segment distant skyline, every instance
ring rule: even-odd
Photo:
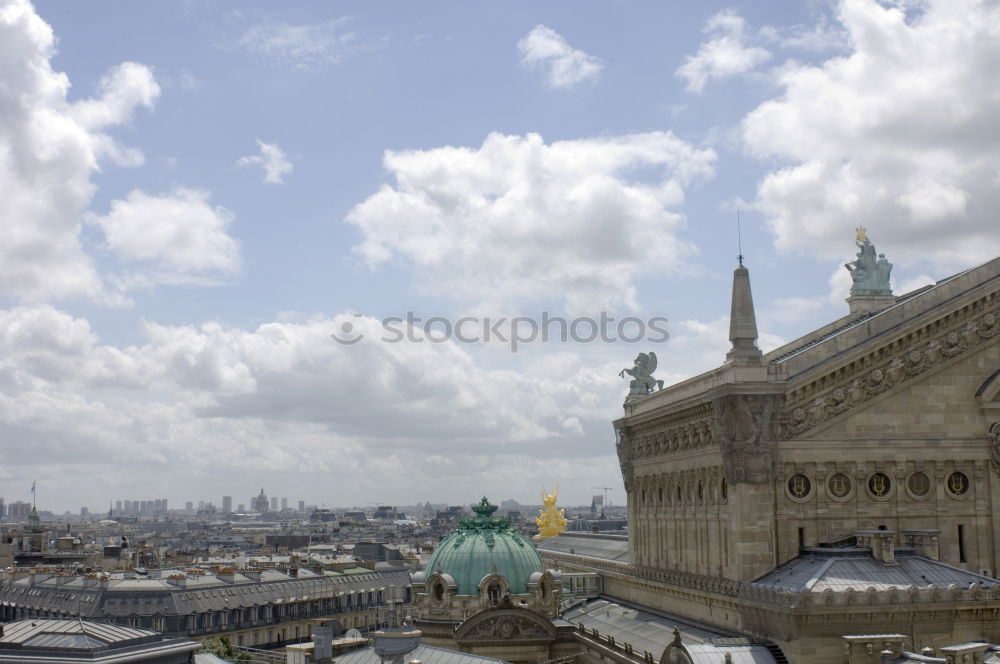
[[[419,509],[429,503],[433,506],[454,506],[454,502],[429,500],[417,502],[393,504],[381,502],[347,505],[349,504],[332,505],[302,501],[306,509],[314,508],[336,510],[368,510],[387,506],[402,509],[410,508]],[[79,516],[81,508],[87,508],[90,517],[97,519],[111,511],[115,515],[123,514],[132,515],[124,506],[119,507],[117,503],[124,503],[124,499],[112,499],[104,510],[90,505],[81,505],[74,509],[62,510],[58,512],[45,508],[39,510],[44,513],[48,512],[58,516],[69,514]],[[186,511],[188,503],[194,511],[211,507],[217,511],[225,513],[222,497],[217,500],[201,498],[179,500],[176,504],[168,500],[167,512]],[[522,501],[512,497],[485,496],[503,509],[512,501],[521,506],[532,508],[542,506],[542,501],[531,502],[530,500]],[[249,500],[239,501],[233,500],[232,510],[236,511],[255,512]],[[571,507],[575,509],[591,508],[593,496],[587,502],[572,505],[559,503],[560,507]],[[294,498],[278,497],[288,500],[287,510],[297,511],[300,501]],[[158,501],[163,499],[126,499],[134,503]],[[470,509],[479,499],[456,504]],[[624,505],[615,505],[612,497],[608,509],[624,508]],[[598,505],[599,509],[605,509],[599,500]],[[15,501],[8,502],[30,503],[30,501]]]
[[[481,496],[529,498],[559,484],[561,503],[586,505],[601,486],[624,498],[612,427],[628,388],[618,374],[641,351],[656,350],[659,378],[671,383],[719,365],[725,356],[737,212],[765,350],[845,315],[856,226],[862,226],[893,265],[893,288],[902,293],[1000,255],[995,213],[1000,207],[1000,87],[994,64],[1000,56],[1000,8],[972,0],[759,2],[262,3],[0,1],[0,441],[0,495],[26,501],[37,479],[39,506],[57,512],[99,507],[109,494],[166,497],[173,505],[204,494],[243,496],[248,486],[317,504],[472,503]],[[502,343],[382,343],[373,338],[383,317],[425,317],[610,316],[668,319],[669,340],[661,343],[532,343],[514,353]],[[370,334],[353,346],[330,338],[345,327]]]

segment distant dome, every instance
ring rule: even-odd
[[[456,595],[469,596],[478,596],[480,592],[479,585],[482,579],[495,571],[506,579],[511,594],[524,594],[528,592],[527,583],[530,575],[543,570],[542,560],[533,545],[521,534],[511,529],[509,518],[492,517],[497,508],[484,497],[478,505],[473,506],[475,517],[461,519],[458,530],[442,540],[430,560],[426,569],[427,576],[440,571],[452,577],[457,584]]]

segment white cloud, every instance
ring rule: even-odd
[[[88,129],[101,128],[130,122],[135,109],[139,106],[151,109],[160,92],[160,88],[148,67],[132,62],[127,62],[113,68],[101,79],[98,86],[101,95],[97,98],[82,100],[73,104],[71,108],[71,115],[82,126]]]
[[[821,309],[827,307],[829,303],[822,298],[799,297],[777,298],[764,311],[761,318],[773,323],[788,324],[798,322],[815,314]]]
[[[268,493],[339,502],[409,501],[419,496],[452,501],[471,500],[485,492],[492,497],[532,497],[541,483],[572,476],[578,487],[616,485],[619,479],[607,422],[620,412],[628,383],[616,375],[636,351],[619,346],[536,348],[499,368],[488,367],[489,349],[450,342],[428,343],[418,329],[415,342],[384,343],[385,331],[378,320],[346,314],[263,324],[251,330],[213,322],[191,325],[142,324],[142,342],[119,346],[102,343],[89,321],[43,304],[0,311],[0,435],[8,448],[0,467],[0,475],[37,478],[46,487],[44,507],[104,503],[108,498],[131,496],[207,497],[266,485]],[[719,364],[728,348],[726,318],[709,322],[683,321],[671,326],[672,339],[661,348],[658,376],[670,383]],[[343,332],[346,322],[365,337],[355,345],[338,345],[329,335]],[[67,484],[64,478],[85,475],[92,480],[84,485]],[[781,343],[765,333],[761,341],[765,347]],[[586,500],[586,494],[572,497],[568,486],[566,500]]]
[[[844,0],[837,17],[850,36],[851,52],[814,66],[789,63],[777,73],[783,94],[755,108],[744,120],[743,137],[748,151],[771,166],[757,189],[756,207],[766,215],[779,247],[835,257],[851,246],[854,226],[864,225],[888,259],[903,262],[930,259],[940,270],[964,268],[1000,254],[1000,235],[996,231],[995,209],[1000,208],[1000,124],[1000,84],[995,74],[1000,57],[1000,7],[971,0],[934,0],[908,15],[903,7],[883,5],[873,0]]]
[[[364,239],[354,250],[372,268],[397,258],[413,266],[422,291],[497,305],[548,298],[565,301],[571,310],[594,312],[596,307],[635,305],[635,277],[681,269],[696,249],[678,237],[685,221],[679,210],[687,183],[712,174],[715,152],[695,148],[665,131],[605,138],[572,140],[546,144],[539,135],[515,136],[491,134],[478,149],[452,147],[385,153],[384,164],[395,180],[358,205],[346,217],[361,230]]]
[[[709,40],[701,44],[697,54],[686,56],[685,61],[675,72],[677,76],[687,81],[686,89],[700,94],[710,80],[719,80],[751,71],[771,58],[771,53],[762,47],[745,45],[744,40],[745,25],[744,19],[732,10],[726,9],[709,18],[704,29],[709,36]]]
[[[337,62],[359,48],[356,33],[344,29],[346,18],[311,24],[291,24],[276,22],[262,23],[249,27],[237,41],[238,45],[253,55],[272,63],[291,66],[296,69],[305,69]]]
[[[925,274],[920,274],[899,282],[893,284],[893,290],[898,295],[903,295],[915,290],[934,284],[937,280],[935,278]]]
[[[587,476],[602,477],[615,465],[605,435],[607,422],[617,411],[625,388],[614,367],[587,366],[573,353],[531,364],[522,371],[483,368],[466,349],[452,343],[383,343],[378,340],[384,333],[377,320],[346,315],[297,323],[268,323],[249,331],[215,323],[192,326],[145,325],[142,345],[117,347],[102,344],[87,321],[40,305],[0,312],[0,434],[12,452],[4,456],[4,470],[42,467],[56,477],[77,475],[84,467],[95,479],[120,475],[118,491],[151,491],[169,476],[163,495],[194,492],[223,466],[253,484],[266,476],[269,488],[281,483],[330,498],[328,474],[336,471],[340,480],[332,495],[347,502],[376,482],[399,488],[393,499],[413,498],[413,491],[440,493],[441,472],[455,481],[448,491],[534,491],[538,475],[524,464],[541,458],[545,469],[578,463]],[[348,320],[369,337],[355,346],[338,345],[329,336]],[[107,484],[74,488],[61,499],[87,502],[89,492],[107,500]],[[515,478],[496,474],[503,467],[525,469]],[[407,486],[397,486],[400,467],[407,468]]]
[[[729,340],[729,316],[721,316],[713,320],[705,321],[695,319],[679,320],[671,326],[670,352],[677,358],[678,365],[674,370],[680,369],[678,379],[684,379],[696,374],[713,369],[723,363],[732,346]],[[761,326],[770,323],[758,315],[758,327],[759,333],[757,345],[765,353],[784,344],[788,340],[767,331]],[[661,364],[666,370],[668,365],[661,360]]]
[[[597,79],[603,67],[600,59],[570,46],[561,35],[544,25],[537,25],[517,43],[522,65],[532,70],[541,69],[546,73],[548,84],[553,88],[567,88],[584,81]]]
[[[233,219],[233,214],[225,208],[208,204],[208,192],[180,188],[163,195],[151,195],[139,190],[132,190],[124,200],[114,200],[107,215],[88,214],[88,221],[99,227],[105,235],[107,247],[124,263],[141,263],[141,272],[133,276],[148,283],[191,283],[235,274],[240,268],[239,243],[226,232]]]
[[[0,7],[0,99],[0,222],[5,238],[0,244],[0,290],[25,301],[74,296],[114,299],[104,292],[101,278],[80,242],[81,214],[89,204],[95,188],[90,178],[104,158],[126,166],[142,163],[142,153],[122,146],[100,130],[129,121],[136,106],[151,108],[160,90],[147,66],[128,62],[111,69],[100,82],[98,97],[70,103],[67,99],[70,84],[66,75],[51,69],[55,40],[51,28],[37,15],[28,0],[13,0]]]
[[[814,53],[818,53],[826,51],[844,51],[850,42],[848,33],[840,26],[831,24],[825,14],[820,16],[816,23],[811,26],[797,25],[787,27],[765,26],[759,30],[759,34],[764,40],[776,44],[782,48]]]
[[[264,171],[263,183],[276,184],[283,184],[285,175],[290,174],[293,170],[293,165],[287,158],[283,150],[275,143],[269,144],[257,139],[260,154],[241,157],[236,163],[241,166],[252,165],[260,165]]]

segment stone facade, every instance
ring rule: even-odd
[[[891,566],[894,547],[911,547],[917,554],[990,577],[1000,569],[1000,536],[993,515],[1000,488],[1000,258],[916,293],[891,299],[881,311],[858,311],[755,360],[750,334],[756,335],[748,279],[744,296],[734,281],[734,298],[745,297],[731,337],[738,352],[717,369],[626,404],[624,417],[615,422],[616,444],[629,504],[630,564],[562,557],[563,569],[602,569],[606,594],[779,642],[791,661],[843,661],[842,635],[880,631],[940,642],[1000,640],[1000,590],[980,588],[919,588],[873,591],[861,586],[817,597],[756,587],[754,581],[812,547],[878,546],[883,564]],[[917,652],[925,643],[906,643]]]
[[[199,640],[226,637],[235,645],[261,648],[275,647],[309,638],[311,627],[319,620],[335,620],[345,629],[374,627],[384,620],[386,609],[410,602],[409,573],[405,570],[382,570],[331,577],[308,570],[295,570],[294,575],[276,570],[255,571],[230,569],[211,574],[169,570],[151,570],[146,577],[129,572],[87,576],[35,574],[0,586],[0,621],[34,618],[84,618]]]

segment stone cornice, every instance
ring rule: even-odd
[[[954,584],[948,587],[939,586],[896,588],[878,591],[873,588],[863,589],[848,588],[844,591],[825,590],[819,594],[806,589],[798,593],[757,584],[672,570],[665,570],[587,556],[543,551],[543,557],[610,574],[630,585],[663,591],[665,586],[671,593],[692,596],[714,596],[718,599],[738,599],[741,606],[749,603],[774,610],[806,610],[843,607],[886,606],[911,606],[914,611],[932,611],[941,609],[941,602],[955,608],[962,603],[973,603],[967,608],[989,608],[1000,613],[1000,583],[989,588],[978,585],[968,588],[962,588]]]
[[[649,413],[639,416],[627,418],[628,426],[634,433],[639,435],[653,431],[668,429],[690,423],[711,415],[712,408],[710,401],[703,401],[693,405],[666,413]]]
[[[828,423],[881,395],[913,383],[923,374],[945,367],[1000,338],[1000,293],[992,292],[960,308],[912,330],[826,373],[798,386],[790,386],[780,418],[780,438],[787,439],[797,437]]]

